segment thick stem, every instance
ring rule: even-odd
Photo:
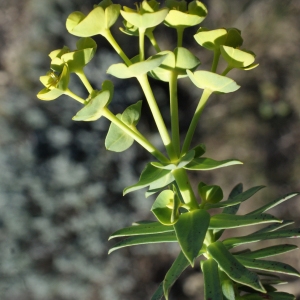
[[[215,73],[217,69],[218,64],[220,56],[220,50],[218,49],[219,50],[214,50],[214,56],[212,65],[211,69],[212,70],[210,71]]]
[[[81,71],[76,72],[76,75],[79,77],[86,88],[88,91],[90,95],[91,93],[94,89],[92,87],[85,74],[83,71],[84,70],[79,70]]]
[[[151,88],[146,73],[138,77],[137,77],[137,78],[145,95],[156,124],[164,145],[171,160],[176,161],[177,161],[178,158],[175,152],[167,129],[156,101]]]
[[[170,73],[169,88],[170,96],[170,104],[171,124],[171,129],[172,143],[175,150],[177,156],[179,157],[180,155],[180,136],[179,127],[178,106],[177,85],[177,73],[173,71],[173,72]]]
[[[168,159],[156,148],[144,137],[139,133],[137,133],[131,129],[113,114],[108,108],[104,108],[103,111],[103,116],[105,117],[134,139],[137,142],[161,162],[168,162]]]
[[[86,102],[84,99],[78,96],[71,91],[72,90],[67,89],[64,93],[64,94],[69,96],[75,100],[83,104],[87,103]]]
[[[177,184],[184,202],[188,210],[194,210],[199,208],[199,206],[193,191],[189,180],[185,169],[176,169],[172,171],[172,172]]]
[[[128,66],[132,64],[132,63],[121,48],[112,35],[110,30],[108,29],[101,33],[104,36],[114,49],[116,51],[126,64]]]
[[[183,147],[181,152],[181,156],[185,154],[189,149],[194,133],[198,123],[199,119],[207,101],[212,92],[208,90],[204,90],[201,98],[199,102],[194,115],[190,124],[186,137],[184,141]]]
[[[145,29],[143,28],[139,28],[139,55],[140,61],[144,61],[145,60],[144,47],[145,33]]]

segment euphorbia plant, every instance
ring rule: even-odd
[[[37,96],[42,100],[52,100],[65,94],[82,103],[83,107],[72,119],[76,121],[95,121],[103,116],[111,122],[105,142],[106,148],[111,151],[120,152],[129,148],[135,140],[156,159],[145,166],[138,182],[124,189],[124,194],[147,187],[146,196],[157,195],[152,207],[153,220],[141,221],[113,233],[110,238],[125,237],[121,241],[115,244],[110,253],[120,248],[143,244],[176,242],[180,245],[180,252],[151,299],[168,299],[170,288],[185,269],[190,266],[194,267],[196,258],[202,256],[201,269],[204,275],[205,299],[219,300],[250,299],[296,299],[293,295],[279,291],[273,286],[284,282],[275,273],[282,273],[300,277],[298,271],[284,263],[261,259],[294,250],[297,246],[289,244],[280,244],[253,251],[249,249],[238,252],[234,251],[235,246],[271,239],[300,237],[300,229],[285,229],[292,221],[281,220],[265,212],[299,193],[290,193],[244,215],[237,214],[240,205],[260,190],[263,186],[257,186],[244,191],[241,183],[235,186],[225,201],[221,187],[200,182],[197,191],[193,191],[187,171],[205,171],[240,164],[240,160],[230,159],[219,161],[204,156],[206,149],[204,143],[191,147],[193,136],[204,108],[210,96],[214,93],[222,94],[231,93],[239,89],[239,85],[226,75],[233,69],[248,70],[256,67],[255,54],[250,51],[242,49],[243,39],[239,30],[235,28],[224,28],[212,30],[200,26],[194,37],[199,46],[214,52],[211,70],[201,70],[199,58],[183,46],[185,28],[199,25],[207,15],[207,8],[200,1],[193,1],[188,4],[184,1],[167,0],[164,7],[154,0],[139,2],[135,8],[122,7],[107,0],[103,0],[87,15],[77,11],[70,14],[66,23],[67,30],[80,38],[77,43],[77,50],[71,51],[68,46],[50,53],[51,62],[50,71],[40,79],[45,87]],[[84,67],[94,56],[97,46],[96,42],[90,37],[96,35],[102,35],[125,62],[111,65],[106,72],[120,80],[135,77],[143,91],[166,152],[159,151],[137,128],[141,113],[142,100],[130,106],[122,113],[116,114],[109,109],[109,105],[113,98],[114,87],[112,81],[105,80],[100,90],[94,89],[84,73]],[[178,101],[178,80],[188,77],[199,90],[200,99],[182,143],[180,137]],[[139,52],[134,58],[128,58],[113,36],[110,30],[120,16],[124,19],[121,31],[126,34],[138,37]],[[148,80],[149,76],[168,84],[170,105],[171,125],[168,129]],[[177,30],[177,43],[174,48],[162,51],[155,37],[155,27],[166,25],[166,30]],[[222,239],[223,230],[257,224],[268,224],[264,228],[247,235]],[[69,90],[69,86],[71,73],[77,74],[88,92],[85,100]],[[148,37],[156,54],[146,58],[144,42]],[[223,70],[219,70],[218,65],[221,58],[227,65]],[[219,213],[211,213],[210,209],[219,209]]]

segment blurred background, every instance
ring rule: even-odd
[[[121,197],[123,188],[136,182],[142,169],[151,158],[136,145],[119,155],[105,150],[104,141],[109,124],[104,119],[89,123],[71,121],[72,117],[82,106],[66,96],[50,102],[39,101],[35,95],[43,88],[38,79],[48,71],[50,61],[48,55],[53,50],[67,46],[74,50],[77,38],[68,34],[65,28],[65,20],[70,13],[77,10],[87,13],[92,9],[93,1],[68,0],[0,0],[0,257],[0,295],[3,300],[110,300],[128,299],[133,300],[149,299],[179,252],[178,246],[161,244],[126,248],[107,256],[107,251],[114,243],[106,241],[112,232],[135,221],[152,218],[149,212],[154,198],[144,198],[144,190]],[[252,208],[290,192],[300,191],[300,13],[300,0],[226,0],[206,0],[209,15],[201,25],[213,29],[223,27],[236,27],[242,30],[244,48],[255,52],[260,66],[252,71],[233,71],[228,75],[242,85],[237,93],[212,97],[199,124],[194,144],[201,142],[207,145],[207,156],[216,159],[236,158],[244,161],[244,165],[190,175],[194,185],[201,180],[207,183],[221,185],[226,196],[237,183],[242,182],[245,189],[258,185],[268,186],[247,203]],[[99,88],[107,76],[105,72],[111,64],[120,61],[103,38],[95,37],[98,44],[97,55],[86,69],[93,87]],[[187,269],[173,288],[170,300],[201,299],[203,290],[202,276],[197,267]],[[136,81],[111,79],[115,82],[116,92],[110,109],[116,113],[122,112],[127,106],[144,98]],[[180,83],[181,131],[186,131],[201,92],[184,79]],[[198,46],[192,37],[198,28],[187,29],[184,45],[193,51],[201,61],[203,69],[210,69],[212,54]],[[278,217],[295,220],[295,227],[300,225],[299,196],[271,211]],[[159,145],[160,141],[145,102],[142,120],[138,127],[154,144]],[[116,38],[130,57],[137,54],[137,38],[122,35],[118,29],[121,22],[112,29]],[[167,85],[150,80],[160,107],[168,122],[168,100]],[[171,29],[161,26],[157,31],[157,38],[163,49],[174,48],[175,35]],[[279,289],[300,296],[298,279],[281,276],[291,282]],[[280,258],[300,270],[299,250]],[[81,85],[74,79],[71,90],[81,95],[85,95]],[[240,212],[246,212],[250,209],[245,203]],[[121,1],[124,5],[134,6],[130,1]],[[288,241],[284,241],[300,245],[297,240]],[[253,243],[252,249],[262,247]]]

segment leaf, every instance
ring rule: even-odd
[[[251,294],[245,295],[241,297],[237,297],[236,300],[265,300],[267,296],[268,298],[266,299],[271,300],[296,300],[296,297],[293,295],[283,292],[271,292],[267,294]]]
[[[144,244],[160,243],[167,242],[177,242],[177,240],[176,236],[174,232],[167,232],[165,233],[155,234],[143,235],[133,236],[126,239],[116,244],[109,250],[108,254],[112,253],[114,251],[124,247],[139,245]]]
[[[223,295],[219,278],[218,269],[218,265],[215,261],[214,259],[210,258],[204,261],[201,261],[201,267],[204,277],[204,291],[205,299],[222,300],[223,300]]]
[[[252,234],[264,233],[265,232],[270,232],[280,229],[289,225],[294,224],[294,221],[289,221],[285,220],[280,224],[272,224],[268,226],[256,231],[253,233]]]
[[[109,238],[109,240],[118,237],[128,236],[139,235],[155,234],[159,233],[172,232],[175,230],[172,226],[165,226],[158,222],[146,222],[148,223],[144,223],[137,225],[135,225],[118,230],[112,234]]]
[[[269,214],[260,214],[248,216],[242,215],[237,215],[225,214],[221,213],[223,214],[218,214],[211,217],[209,228],[212,229],[224,229],[237,228],[239,227],[260,224],[274,222],[276,222],[280,223],[282,221]]]
[[[163,287],[163,283],[160,283],[160,284],[154,294],[152,295],[151,300],[161,300],[163,298],[164,294]]]
[[[181,251],[169,270],[168,270],[162,283],[163,283],[163,288],[164,294],[166,299],[168,299],[168,295],[171,288],[175,282],[179,277],[184,270],[189,266],[189,262],[186,258],[182,251]]]
[[[260,208],[249,213],[247,214],[250,215],[258,213],[261,213],[266,211],[288,200],[295,196],[299,195],[299,193],[291,193],[289,194],[288,194],[283,197],[277,199],[268,203]]]
[[[208,30],[204,28],[200,28],[200,29],[194,36],[195,39],[198,44],[207,49],[210,50],[214,51],[219,49],[220,45],[221,45],[225,44],[227,37],[227,30],[225,29]]]
[[[197,209],[180,215],[178,220],[175,224],[174,227],[176,234],[177,239],[183,252],[188,260],[193,267],[194,263],[194,260],[197,256],[201,248],[209,225],[210,215],[205,210]]]
[[[237,205],[245,201],[251,197],[261,189],[265,187],[263,186],[258,186],[251,188],[244,192],[237,195],[238,196],[233,197],[229,196],[229,199],[225,201],[217,203],[209,203],[205,204],[205,209],[226,207],[225,208],[222,212],[227,214],[231,212],[230,211],[229,208],[236,206],[233,213],[231,214],[235,214],[237,212],[238,208],[239,207],[235,205]]]
[[[288,252],[299,248],[295,245],[288,244],[284,244],[282,245],[277,245],[268,247],[254,251],[251,251],[246,253],[242,253],[235,256],[250,258],[263,258],[272,256],[277,255]]]
[[[194,69],[200,65],[200,60],[195,56],[187,49],[182,47],[178,47],[174,49],[175,59],[175,68],[177,73],[181,75],[186,75],[186,71],[187,69],[189,70]]]
[[[227,297],[224,299],[229,300],[235,300],[235,295],[234,288],[232,280],[228,279],[221,282],[222,291],[224,296]]]
[[[148,163],[146,167],[143,171],[138,182],[138,183],[135,184],[124,189],[123,195],[125,195],[130,192],[140,189],[141,189],[157,182],[161,179],[166,175],[170,173],[170,171],[168,170],[159,169],[155,167],[150,163]]]
[[[195,152],[195,156],[193,157],[198,158],[203,155],[206,151],[206,147],[204,144],[200,144],[195,147],[191,149]]]
[[[154,191],[158,191],[172,183],[175,180],[171,172],[164,175],[164,176],[153,182],[149,185],[149,189],[147,193],[146,194],[148,195]]]
[[[106,137],[105,140],[105,146],[107,150],[117,152],[121,152],[126,150],[133,144],[134,140],[134,139],[113,123],[111,123]],[[119,114],[115,116],[119,119],[123,117]]]
[[[228,93],[233,92],[239,89],[240,87],[241,86],[237,85],[235,81],[225,76],[219,75],[215,73],[207,71],[198,71],[194,72],[194,73],[189,70],[186,71],[188,75],[191,80],[198,88],[208,90],[212,92],[223,93]]]
[[[227,249],[222,242],[217,241],[211,244],[207,248],[208,252],[214,260],[218,263],[220,268],[234,281],[250,287],[258,291],[265,292],[265,290],[256,274],[250,271],[243,266]]]
[[[220,47],[221,53],[222,55],[225,60],[230,68],[243,68],[251,65],[255,60],[255,55],[242,50],[227,46],[222,46]]]
[[[272,231],[274,232],[254,233],[246,236],[230,238],[224,240],[223,243],[227,248],[231,248],[248,243],[257,242],[263,240],[282,238],[296,238],[300,237],[300,228],[296,228],[294,229],[284,230]]]
[[[176,218],[172,218],[175,201],[175,196],[172,190],[165,190],[159,194],[151,208],[151,210],[161,224],[167,225],[171,225],[175,223],[178,219],[179,215],[178,207],[177,206]]]
[[[122,115],[122,116],[121,120],[126,124],[129,126],[136,126],[140,118],[141,114],[142,101],[141,100],[134,104],[133,104],[126,108]]]
[[[208,158],[196,158],[193,160],[187,165],[183,168],[190,170],[211,170],[223,167],[225,167],[238,164],[243,164],[240,161],[231,159],[228,160],[218,161]]]
[[[286,274],[295,276],[300,277],[300,273],[295,269],[289,265],[281,262],[264,260],[243,257],[241,256],[236,256],[237,260],[246,267],[253,269],[256,269],[260,270],[273,272]]]

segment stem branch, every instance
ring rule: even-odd
[[[79,70],[81,71],[76,72],[76,74],[80,79],[90,94],[93,90],[94,90],[91,85],[84,72],[82,71],[84,70]]]

